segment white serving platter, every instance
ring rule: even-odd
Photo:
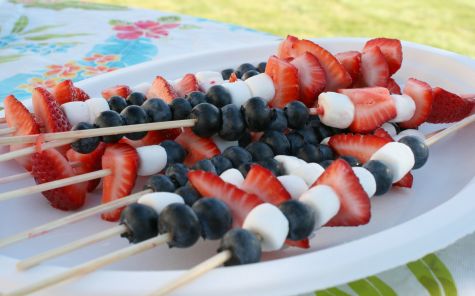
[[[311,250],[289,249],[264,255],[263,263],[217,269],[178,291],[176,295],[290,295],[326,288],[364,277],[401,265],[447,246],[475,230],[475,158],[472,153],[475,142],[475,127],[468,127],[432,146],[428,163],[421,169],[414,172],[414,187],[410,190],[396,188],[384,196],[372,198],[372,220],[367,226],[349,228],[326,228],[319,231],[311,241]],[[217,242],[200,242],[190,249],[173,249],[163,246],[119,262],[83,278],[42,291],[37,295],[145,295],[216,252]],[[117,237],[56,259],[26,272],[17,272],[14,264],[19,260],[115,225],[101,220],[96,216],[42,236],[0,249],[0,292],[4,292],[129,245],[125,240]],[[85,80],[76,84],[95,97],[103,88],[117,84],[135,85],[144,81],[150,81],[158,74],[173,79],[202,70],[219,70],[246,62],[256,63],[265,60],[276,51],[277,43],[267,43],[262,45],[216,52],[210,52],[152,61]],[[395,78],[401,84],[409,77],[414,77],[459,93],[474,93],[475,61],[457,54],[413,43],[403,42],[404,59],[402,67]],[[0,203],[0,237],[5,237],[69,214],[52,209],[40,195],[34,195]],[[349,50],[361,50],[366,39],[345,38],[315,39],[320,44],[334,53]],[[21,168],[14,162],[0,163],[0,177],[22,172]],[[1,192],[34,184],[33,179],[0,186]],[[89,198],[86,207],[97,205],[99,192]],[[423,125],[422,131],[427,132],[439,129],[441,125]]]

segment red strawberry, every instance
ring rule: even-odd
[[[393,141],[388,139],[383,138],[373,135],[349,134],[338,134],[331,137],[329,141],[329,145],[337,154],[342,156],[347,155],[352,156],[356,158],[362,163],[366,163],[376,151],[389,142]]]
[[[33,154],[32,159],[32,169],[31,173],[37,184],[40,184],[66,178],[74,176],[74,171],[68,160],[55,149],[49,149]],[[83,183],[66,186],[43,192],[42,193],[48,200],[53,207],[62,210],[75,210],[83,206],[86,196],[86,189]]]
[[[104,99],[108,100],[113,96],[120,96],[124,98],[127,98],[130,94],[132,92],[128,85],[118,85],[104,89],[101,93]]]
[[[389,71],[390,76],[394,74],[401,67],[403,55],[402,57],[402,48],[400,40],[396,39],[384,38],[376,38],[371,40],[370,40],[365,44],[364,51],[371,48],[379,47],[388,65]]]
[[[73,89],[73,95],[74,93],[73,100],[76,101],[83,101],[83,102],[89,99],[90,98],[88,94],[83,90],[81,88],[75,87]]]
[[[235,72],[231,73],[231,74],[229,78],[229,82],[232,82],[230,83],[237,81],[238,79],[238,78]]]
[[[253,164],[247,175],[241,188],[245,191],[256,195],[262,200],[277,206],[283,202],[291,199],[290,195],[280,182],[274,175],[271,171],[257,164]]]
[[[255,207],[263,203],[256,195],[248,193],[231,184],[225,182],[218,176],[209,172],[199,170],[197,171],[192,171],[188,173],[188,178],[192,185],[202,196],[218,198],[227,204],[231,210],[234,221],[235,224],[240,226],[243,222],[249,212]]]
[[[54,99],[52,94],[45,89],[40,87],[38,87],[33,90],[32,99],[34,112],[37,117],[41,121],[47,133],[52,133],[68,131],[72,128],[66,116],[60,107],[60,106]]]
[[[70,102],[75,101],[86,101],[90,97],[81,89],[74,86],[72,81],[68,79],[63,81],[55,86],[53,93],[54,98],[58,103],[60,105]]]
[[[409,78],[404,88],[403,93],[409,95],[415,102],[416,108],[414,116],[409,120],[398,124],[403,128],[416,128],[427,120],[430,116],[434,99],[431,86],[425,82],[413,78]]]
[[[277,53],[277,56],[282,59],[286,59],[289,58],[294,57],[294,50],[293,48],[296,42],[300,41],[299,40],[298,38],[290,35],[288,35],[279,45]]]
[[[391,141],[394,141],[394,139],[390,136],[388,132],[382,128],[378,128],[373,132],[373,136],[374,135],[381,138],[387,139]]]
[[[172,129],[153,131],[149,131],[145,137],[140,140],[131,140],[124,137],[119,141],[122,143],[126,143],[136,148],[138,147],[158,144],[166,140],[174,140],[181,132],[181,127],[176,129]]]
[[[190,128],[184,128],[183,132],[174,140],[183,147],[187,152],[187,156],[184,161],[185,164],[189,166],[200,160],[210,158],[221,153],[219,149],[211,138],[203,138],[196,135],[192,132]]]
[[[357,51],[347,51],[345,52],[337,53],[335,56],[343,66],[350,75],[353,81],[357,81],[359,79],[361,71],[361,53]]]
[[[387,86],[389,77],[390,77],[388,64],[380,48],[376,46],[377,47],[371,47],[363,51],[361,59],[361,66],[362,80],[366,86],[380,86],[385,87]]]
[[[387,87],[390,93],[393,94],[398,94],[398,95],[402,94],[401,91],[400,87],[397,83],[393,78],[389,78],[388,80]]]
[[[103,178],[103,193],[101,202],[106,203],[130,195],[135,184],[137,176],[138,164],[138,156],[136,150],[132,147],[126,144],[118,143],[106,147],[102,160],[102,168],[111,170],[111,174]],[[100,216],[107,221],[117,221],[119,218],[123,208],[119,208],[103,214]]]
[[[438,87],[433,89],[433,101],[431,113],[426,121],[432,123],[449,123],[459,121],[470,115],[475,105],[475,99],[465,99],[453,93],[449,92],[442,88]]]
[[[317,58],[311,54],[307,52],[293,59],[290,63],[295,66],[298,70],[299,90],[299,100],[303,102],[307,107],[313,106],[318,96],[325,88],[326,82],[325,73],[323,69],[320,65]]]
[[[408,188],[412,188],[413,182],[413,176],[410,171],[404,177],[397,182],[392,185],[394,186]]]
[[[196,78],[194,74],[186,74],[174,87],[178,96],[183,97],[188,94],[194,91],[199,91],[199,86]]]
[[[396,107],[393,100],[391,98],[389,92],[386,88],[378,87],[371,87],[367,88],[341,89],[337,91],[348,96],[355,106],[355,116],[353,121],[349,128],[352,132],[361,133],[367,133],[373,131],[384,123],[392,119],[396,116]]]
[[[174,89],[168,82],[166,79],[160,76],[156,76],[156,77],[147,93],[147,98],[159,98],[163,100],[167,103],[170,103],[174,98],[178,97],[178,95]]]
[[[271,56],[268,61],[266,66],[265,73],[269,75],[272,79],[274,83],[275,91],[275,96],[269,103],[272,107],[283,108],[290,102],[298,99],[299,95],[299,87],[298,72],[297,68],[288,62],[284,60],[280,59],[275,56]]]
[[[93,172],[101,169],[101,159],[104,153],[105,148],[106,144],[101,143],[93,152],[86,154],[79,153],[70,148],[67,152],[66,156],[69,162],[74,163],[79,163],[79,165],[73,167],[73,170],[76,176],[77,175]],[[91,192],[100,184],[100,179],[96,179],[87,181],[87,191]]]
[[[16,129],[12,136],[30,135],[39,134],[40,132],[39,126],[32,115],[26,107],[12,95],[8,95],[4,101],[5,115],[6,120],[8,127]],[[26,170],[31,171],[31,156],[24,156],[16,159]],[[32,146],[32,144],[16,144],[10,146],[10,151],[13,151],[27,147]]]
[[[285,245],[293,247],[296,247],[304,249],[308,249],[310,248],[310,244],[309,239],[305,239],[298,241],[293,241],[288,239],[285,241]]]
[[[371,209],[370,199],[362,187],[357,177],[354,173],[351,167],[345,160],[337,159],[331,164],[312,186],[319,185],[321,184],[331,186],[332,188],[337,194],[340,200],[340,209],[336,216],[331,219],[325,226],[357,226],[366,224],[369,222],[371,215]]]

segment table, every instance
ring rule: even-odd
[[[77,1],[63,2],[30,0],[12,0],[8,2],[0,0],[0,98],[12,93],[19,99],[29,98],[32,87],[41,86],[50,88],[66,78],[76,81],[150,60],[193,52],[230,48],[279,39],[280,37],[242,27],[200,18],[147,10],[131,9],[122,7],[88,3]],[[443,250],[427,255],[419,260],[370,277],[332,288],[315,292],[319,296],[370,295],[471,295],[475,293],[475,235],[470,235]]]

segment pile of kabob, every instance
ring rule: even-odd
[[[370,197],[385,194],[394,186],[411,188],[413,183],[411,170],[421,168],[429,157],[429,146],[448,134],[472,122],[475,100],[469,96],[458,95],[414,78],[407,79],[402,90],[392,77],[402,65],[402,47],[399,40],[384,38],[370,39],[362,50],[332,54],[314,42],[289,36],[278,47],[277,54],[256,66],[246,63],[234,69],[187,74],[174,82],[157,75],[153,82],[134,86],[118,85],[104,89],[102,97],[92,98],[68,79],[51,90],[34,88],[32,112],[11,95],[5,99],[5,121],[9,127],[1,131],[0,144],[9,144],[11,152],[0,155],[0,161],[15,159],[28,171],[17,178],[33,177],[38,185],[0,194],[0,201],[41,191],[53,208],[66,211],[77,210],[83,206],[89,192],[96,190],[102,179],[102,204],[14,236],[0,239],[0,247],[32,237],[98,213],[106,221],[119,221],[119,225],[92,236],[19,262],[18,269],[25,270],[53,257],[65,254],[83,246],[118,235],[125,237],[134,245],[3,295],[24,295],[100,268],[105,265],[165,243],[171,247],[184,248],[193,246],[199,239],[221,239],[218,255],[192,269],[179,279],[158,291],[156,295],[168,293],[214,267],[260,262],[262,252],[275,251],[285,247],[309,248],[311,234],[322,227],[357,226],[368,224],[371,217]],[[417,128],[424,123],[447,123],[460,122],[428,139]],[[149,177],[143,190],[133,193],[137,178]]]

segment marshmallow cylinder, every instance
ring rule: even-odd
[[[224,181],[228,183],[232,184],[239,188],[241,187],[244,181],[244,178],[240,171],[234,168],[231,168],[221,173],[220,178]]]
[[[221,73],[213,71],[202,71],[196,73],[195,76],[197,80],[199,87],[205,92],[207,92],[212,86],[216,85],[223,84],[224,81],[222,77]]]
[[[405,94],[401,95],[393,94],[391,98],[395,104],[396,108],[396,117],[391,120],[391,122],[401,122],[406,121],[412,118],[414,115],[416,108],[416,106],[414,100],[409,96]]]
[[[339,128],[348,128],[353,121],[355,114],[355,107],[349,97],[343,94],[332,92],[323,92],[318,97],[318,106],[323,110],[323,114],[319,115],[321,122],[328,126]]]
[[[364,190],[367,194],[370,197],[375,196],[374,195],[376,191],[376,181],[373,175],[373,174],[363,167],[352,167],[353,170]]]
[[[90,115],[89,119],[89,123],[94,124],[95,120],[102,112],[110,110],[110,108],[106,99],[102,98],[91,98],[85,101],[86,105],[87,104],[89,111],[89,115]]]
[[[281,164],[286,174],[293,175],[296,169],[300,166],[306,164],[306,162],[294,156],[282,155],[278,155],[273,158]]]
[[[426,139],[425,135],[421,132],[419,130],[413,129],[407,129],[402,131],[394,138],[396,142],[397,141],[403,137],[408,136],[414,136],[418,138],[422,141],[425,141]]]
[[[89,109],[88,105],[84,102],[80,101],[72,101],[74,102],[69,102],[61,105],[61,107],[69,121],[72,126],[76,125],[81,122],[90,122],[90,116]]]
[[[315,220],[315,230],[325,225],[332,218],[339,212],[341,204],[339,198],[337,194],[330,186],[326,185],[316,185],[301,196],[299,200],[303,203],[308,205],[314,210],[316,215]]]
[[[306,183],[301,177],[293,175],[283,175],[278,177],[277,177],[280,182],[289,194],[291,195],[292,199],[298,199],[304,192],[308,190],[308,187]]]
[[[274,97],[275,93],[275,89],[272,78],[268,74],[262,73],[251,77],[245,80],[245,82],[249,88],[251,93],[251,97],[260,97],[268,103]]]
[[[379,149],[371,156],[371,160],[378,160],[384,163],[390,169],[393,174],[393,183],[397,182],[402,178],[413,168],[415,161],[414,156],[411,149],[407,145],[397,142],[391,142],[386,144]]]
[[[247,100],[251,98],[251,92],[248,86],[245,82],[241,80],[237,80],[237,81],[230,83],[231,82],[226,82],[221,85],[228,90],[231,95],[232,101],[233,104],[239,107],[241,107]]]
[[[316,163],[306,163],[296,168],[291,174],[301,177],[305,181],[308,186],[310,186],[322,175],[325,170],[322,166]]]
[[[167,163],[167,155],[166,151],[162,146],[158,145],[151,145],[147,146],[144,146],[136,148],[139,160],[138,175],[141,176],[150,176],[158,173],[164,169]]]
[[[179,195],[174,193],[166,192],[154,192],[146,194],[139,198],[137,202],[141,204],[147,205],[155,210],[157,214],[160,214],[163,209],[169,205],[175,203],[179,203],[184,204],[183,198]]]

